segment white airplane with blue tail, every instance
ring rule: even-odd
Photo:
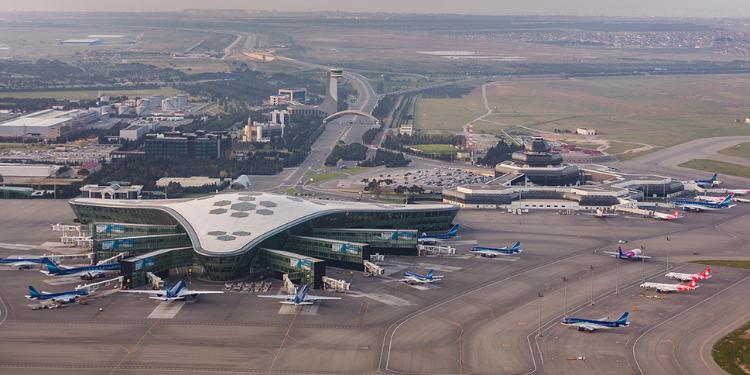
[[[292,295],[258,295],[259,298],[279,299],[281,304],[293,305],[297,306],[304,305],[311,305],[320,300],[338,300],[342,299],[338,297],[318,296],[309,295],[309,288],[306,284],[299,287],[295,287],[295,293]]]
[[[597,330],[612,329],[622,327],[626,327],[630,324],[628,319],[629,313],[625,311],[617,320],[611,321],[607,317],[600,319],[590,319],[570,317],[564,318],[561,324],[566,326],[575,327],[580,331],[589,332],[593,332]]]
[[[223,291],[201,291],[188,289],[185,282],[181,280],[171,287],[160,290],[120,290],[124,293],[143,294],[148,294],[150,299],[165,301],[169,302],[179,300],[183,300],[187,297],[197,297],[198,295],[209,294],[223,294]]]
[[[493,258],[499,255],[506,256],[511,255],[518,254],[522,252],[521,243],[516,241],[513,245],[504,247],[496,248],[491,247],[475,246],[469,250],[471,253],[485,257]]]

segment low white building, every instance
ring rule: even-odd
[[[134,122],[127,127],[120,130],[119,135],[121,139],[125,139],[131,141],[136,141],[155,128],[159,124],[156,122],[152,122],[138,121]]]
[[[576,130],[576,134],[581,135],[588,136],[592,136],[596,135],[596,131],[595,129],[581,128],[577,128]]]

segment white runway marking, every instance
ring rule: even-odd
[[[278,312],[279,315],[293,315],[298,313],[301,315],[317,315],[317,313],[319,306],[318,304],[306,305],[295,306],[295,305],[282,304]]]
[[[184,305],[184,301],[175,301],[173,302],[161,302],[152,312],[148,317],[148,319],[170,319],[174,318]]]
[[[387,305],[396,306],[405,306],[416,305],[411,302],[395,296],[387,294],[367,293],[354,292],[350,292],[346,294],[357,298],[364,297],[369,298],[376,301]]]
[[[39,246],[33,245],[24,244],[4,243],[0,242],[0,248],[2,248],[12,250],[19,250],[26,251],[34,249],[38,247]]]

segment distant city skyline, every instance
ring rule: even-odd
[[[0,0],[0,12],[25,11],[79,12],[83,11],[102,12],[135,11],[179,11],[192,8],[207,9],[238,9],[285,12],[292,11],[308,12],[323,11],[363,12],[422,13],[446,13],[496,15],[563,15],[645,17],[750,17],[750,3],[746,0],[657,0],[528,0],[521,2],[514,0],[464,0],[460,2],[436,0],[381,0],[377,2],[358,0],[341,1],[325,0],[276,0],[272,2],[245,0],[220,0],[209,2],[202,0],[131,0],[127,1],[95,0]]]

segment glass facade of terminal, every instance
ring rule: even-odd
[[[275,272],[279,278],[283,274],[288,274],[289,278],[297,285],[306,284],[313,288],[321,288],[323,285],[322,277],[325,276],[325,264],[323,260],[318,259],[288,252],[264,248],[260,248],[253,264],[254,267],[263,268]]]
[[[237,279],[248,275],[251,269],[250,265],[254,258],[258,256],[256,250],[251,250],[241,254],[232,256],[208,256],[196,254],[197,259],[199,264],[203,267],[207,277],[211,280],[220,281],[225,281]]]
[[[113,238],[139,236],[163,234],[174,234],[182,232],[177,225],[158,225],[136,224],[110,223],[93,223],[88,226],[93,239],[104,238]]]
[[[140,224],[163,225],[178,225],[178,222],[170,215],[166,212],[156,209],[140,208],[134,205],[132,208],[114,207],[110,207],[103,205],[98,206],[71,204],[72,209],[82,224],[101,223],[123,223]],[[106,201],[102,203],[106,204]]]
[[[192,247],[192,243],[186,233],[172,234],[142,236],[111,238],[99,238],[93,240],[93,247],[96,261],[103,260],[124,252],[127,256],[138,256],[149,252],[164,249],[188,247]]]
[[[417,255],[418,234],[418,230],[404,230],[398,229],[394,230],[384,229],[361,229],[339,228],[313,228],[312,235],[318,237],[369,244],[373,253],[401,255]]]
[[[290,236],[285,245],[285,250],[306,255],[325,260],[327,264],[349,269],[363,270],[363,260],[369,260],[370,252],[369,245],[365,243],[360,243],[304,236]]]
[[[121,262],[121,274],[124,278],[124,286],[127,288],[135,288],[148,284],[146,273],[151,272],[161,277],[165,277],[169,276],[169,270],[181,267],[191,267],[194,263],[194,252],[192,247],[183,247],[185,248],[164,249],[129,258]]]
[[[411,211],[375,212],[349,212],[333,214],[318,218],[312,220],[311,225],[315,228],[361,228],[384,229],[395,229],[404,228],[415,229],[421,231],[432,231],[450,228],[452,222],[458,211],[458,207],[449,209],[437,210]]]

